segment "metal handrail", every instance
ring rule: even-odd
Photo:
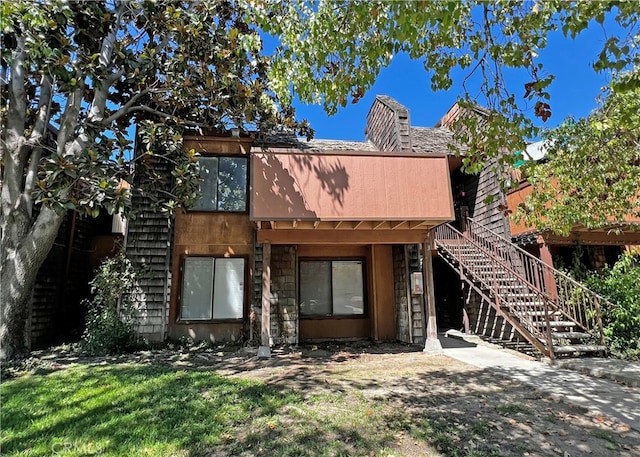
[[[601,314],[601,303],[609,303],[606,299],[594,292],[564,273],[543,262],[496,232],[468,217],[468,231],[471,236],[486,237],[482,232],[489,234],[497,243],[507,254],[511,263],[520,268],[530,283],[546,294],[555,307],[589,333],[597,332],[601,345],[605,343]]]

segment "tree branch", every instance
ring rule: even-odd
[[[9,93],[9,109],[7,121],[7,129],[10,134],[17,137],[23,135],[26,121],[26,112],[27,104],[25,86],[24,61],[26,57],[25,42],[25,37],[16,36],[17,45],[11,56],[12,61],[10,70]]]
[[[158,116],[164,118],[175,119],[179,119],[175,115],[169,114],[152,108],[144,105],[140,105],[129,108],[129,112],[142,111],[150,113]],[[180,119],[180,123],[184,125],[192,126],[197,127],[207,127],[207,124],[191,121]]]
[[[110,87],[122,76],[123,72],[119,70],[108,76],[99,84],[94,85],[94,95],[88,115],[88,121],[93,122],[102,120],[105,110]],[[124,3],[120,2],[116,9],[116,16],[109,32],[103,39],[99,58],[100,65],[108,72],[111,72],[111,68],[113,64],[113,53],[119,27],[124,9]]]
[[[5,231],[10,213],[19,207],[24,167],[26,158],[26,142],[24,135],[26,116],[27,98],[25,88],[24,61],[26,57],[25,42],[25,37],[17,37],[17,48],[12,52],[10,68],[10,81],[8,81],[9,104],[6,129],[0,142],[2,161],[2,184],[0,200],[1,204],[2,218],[0,222],[0,230],[3,242],[5,238]]]
[[[43,147],[39,146],[35,146],[32,151],[28,168],[26,174],[23,194],[22,197],[26,205],[26,209],[30,217],[32,216],[33,204],[32,194],[36,178]]]
[[[78,71],[76,74],[77,86],[75,90],[69,94],[65,108],[60,121],[60,129],[57,138],[57,151],[60,156],[65,155],[66,144],[69,142],[77,123],[85,85],[82,79],[82,74]]]
[[[107,118],[102,120],[101,123],[104,125],[108,125],[128,113],[138,100],[143,96],[147,94],[152,92],[156,93],[161,91],[156,91],[149,89],[145,89],[132,96],[130,100],[124,105],[110,116]]]
[[[34,145],[42,141],[49,123],[50,117],[50,111],[52,99],[52,77],[49,75],[43,75],[41,79],[40,88],[40,92],[38,109],[34,125],[33,130],[29,137],[29,143]]]

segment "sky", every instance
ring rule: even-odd
[[[411,126],[433,127],[462,93],[461,78],[454,79],[454,84],[449,91],[431,92],[430,78],[421,61],[411,60],[405,54],[393,58],[391,65],[382,71],[375,84],[359,102],[341,109],[333,116],[326,115],[321,106],[301,104],[298,100],[294,104],[299,118],[308,120],[316,131],[315,138],[363,141],[366,116],[376,95],[381,94],[390,96],[409,109]],[[541,51],[539,58],[545,65],[546,71],[557,76],[550,87],[552,116],[546,123],[536,122],[542,126],[553,128],[570,115],[577,118],[586,116],[597,106],[596,97],[609,82],[607,74],[597,73],[590,66],[596,59],[606,39],[605,31],[594,23],[574,40],[564,37],[559,31],[550,37],[547,48]],[[518,97],[524,93],[522,74],[507,75],[507,84]]]

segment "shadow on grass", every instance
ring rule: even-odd
[[[3,420],[2,455],[15,455],[23,453],[30,455],[173,455],[190,456],[213,455],[342,455],[382,448],[384,438],[353,426],[350,419],[353,414],[367,415],[357,408],[340,417],[319,424],[325,412],[314,407],[313,401],[305,406],[302,392],[284,387],[266,385],[253,381],[219,376],[209,371],[161,366],[118,365],[109,367],[76,366],[43,376],[25,376],[2,384]],[[340,398],[330,398],[329,402],[339,405]]]
[[[76,456],[100,455],[201,456],[286,456],[401,455],[481,456],[562,455],[632,456],[640,453],[640,440],[637,433],[628,433],[612,424],[584,414],[586,410],[558,402],[523,384],[496,375],[494,371],[471,369],[443,356],[430,358],[411,347],[352,348],[313,346],[296,349],[268,360],[235,353],[170,354],[130,361],[120,358],[114,366],[99,358],[42,375],[24,376],[2,383],[2,455],[53,455]]]

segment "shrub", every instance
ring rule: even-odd
[[[135,289],[136,274],[130,262],[122,252],[118,255],[104,261],[97,271],[95,277],[91,283],[92,301],[86,301],[88,306],[85,329],[80,342],[80,350],[87,355],[105,355],[126,352],[140,347],[141,341],[135,330],[137,311],[133,297]]]
[[[606,267],[600,274],[594,273],[587,278],[586,283],[591,289],[607,298],[612,304],[603,304],[603,322],[605,333],[610,347],[614,355],[624,358],[640,359],[640,266],[639,259],[631,254],[623,254],[612,268]]]

